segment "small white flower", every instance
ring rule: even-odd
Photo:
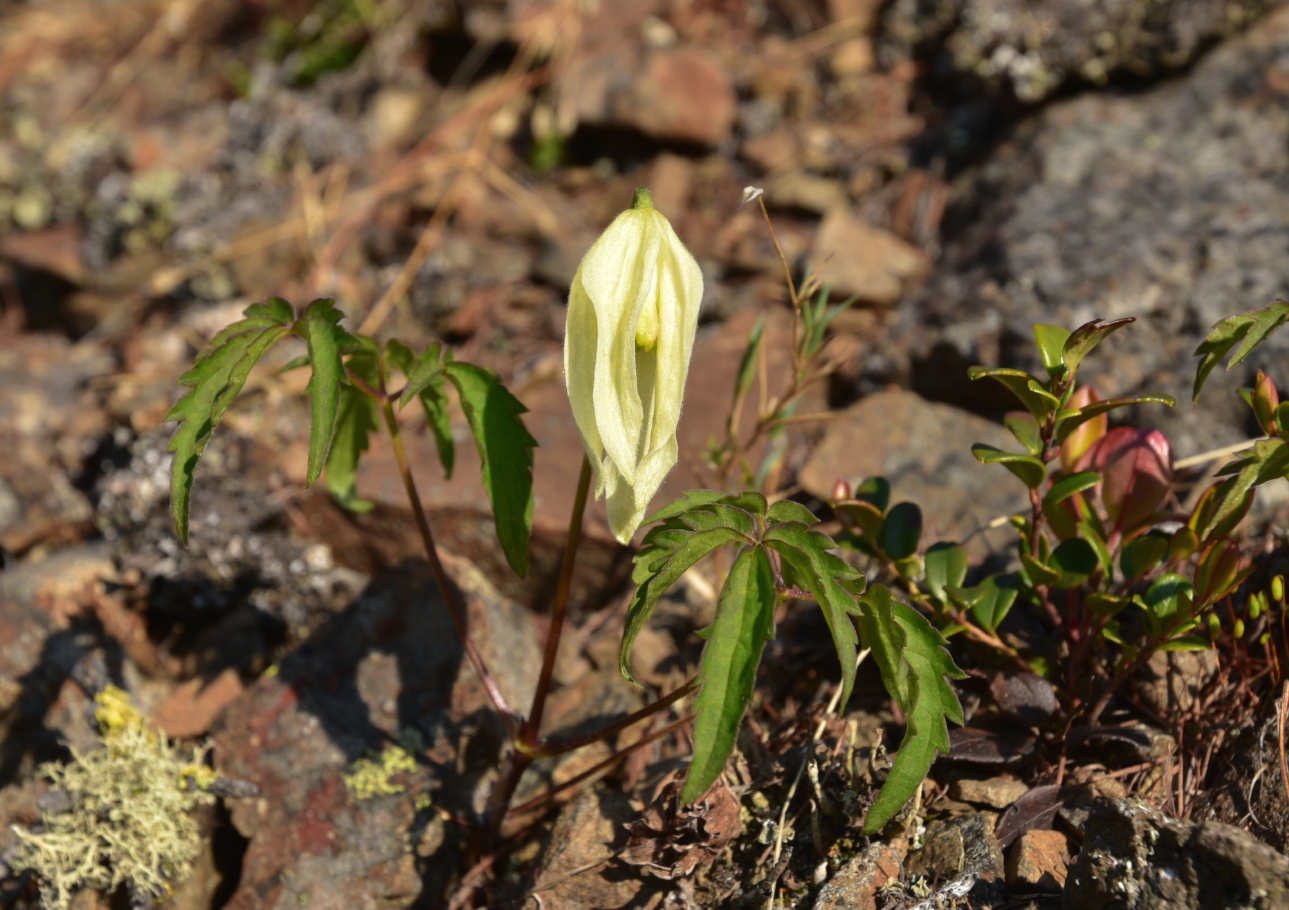
[[[596,496],[606,498],[610,528],[619,541],[628,543],[641,522],[649,503],[678,459],[677,429],[703,290],[702,272],[665,217],[653,207],[648,189],[637,189],[632,208],[620,214],[590,248],[580,264],[570,290],[565,343],[565,376],[573,414],[597,477]]]

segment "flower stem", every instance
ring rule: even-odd
[[[448,612],[468,658],[476,671],[491,702],[512,738],[518,735],[518,723],[496,681],[488,671],[481,653],[468,631],[465,605],[457,588],[447,576],[439,556],[409,465],[392,403],[381,396],[380,401],[386,425],[389,432],[395,457],[424,547],[426,557],[441,593]]]
[[[578,548],[582,537],[585,506],[589,491],[592,469],[585,453],[567,535],[566,544],[546,641],[543,661],[530,712],[519,731],[517,743],[520,747],[535,745],[538,741],[542,718],[565,621],[568,601]]]

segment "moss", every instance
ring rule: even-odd
[[[201,789],[189,789],[187,779],[204,777],[199,766],[184,758],[164,738],[148,729],[144,718],[122,691],[110,686],[95,699],[103,747],[84,755],[75,753],[68,764],[44,764],[38,772],[50,781],[52,789],[68,794],[70,809],[45,816],[41,834],[14,828],[22,843],[13,868],[34,871],[41,883],[43,905],[51,910],[66,910],[77,891],[91,888],[109,893],[126,884],[136,892],[158,898],[169,894],[171,883],[183,878],[202,843],[191,811],[198,805],[212,803],[215,798]]]
[[[344,778],[346,786],[356,799],[362,800],[377,796],[392,795],[404,792],[405,788],[389,780],[395,773],[415,771],[417,766],[413,757],[402,746],[390,744],[380,754],[357,760]]]

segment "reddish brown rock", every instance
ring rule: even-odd
[[[905,291],[929,272],[932,263],[926,254],[890,233],[861,221],[844,209],[838,207],[827,214],[820,225],[812,257],[812,266],[825,282],[830,282],[839,296],[855,295],[867,303],[885,305],[895,304]]]
[[[1032,830],[1024,833],[1012,847],[1006,862],[1006,881],[1009,888],[1022,892],[1060,893],[1066,881],[1070,856],[1068,841],[1063,833],[1051,830]]]
[[[653,52],[646,57],[642,71],[634,78],[630,91],[615,100],[614,112],[619,120],[655,137],[716,146],[729,135],[734,122],[736,99],[732,82],[726,70],[708,54],[698,48],[680,48]]]
[[[821,889],[813,906],[815,910],[877,910],[877,892],[890,881],[899,881],[901,872],[901,859],[896,847],[888,843],[877,843],[872,845],[863,853],[852,858],[835,873]]]
[[[240,696],[245,689],[236,671],[227,669],[212,680],[194,679],[183,684],[153,713],[153,720],[167,736],[176,738],[198,736],[206,733],[225,708]]]

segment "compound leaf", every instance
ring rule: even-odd
[[[380,406],[375,400],[352,384],[347,384],[341,388],[339,411],[330,451],[326,460],[325,477],[328,488],[334,497],[343,507],[356,512],[369,512],[373,504],[357,496],[355,485],[356,470],[361,454],[368,450],[370,434],[380,428]],[[347,366],[350,371],[373,387],[379,384],[378,354],[371,339],[363,339],[365,343],[362,350],[350,356]]]
[[[1084,324],[1070,334],[1064,343],[1063,360],[1072,375],[1076,373],[1083,359],[1109,335],[1120,328],[1136,321],[1136,317],[1125,317],[1120,319],[1106,320],[1096,319]]]
[[[1277,300],[1265,308],[1230,317],[1217,323],[1205,340],[1196,350],[1194,356],[1201,357],[1201,361],[1197,369],[1192,397],[1196,402],[1206,380],[1217,364],[1236,344],[1240,344],[1239,349],[1229,359],[1227,365],[1228,370],[1239,364],[1273,332],[1289,319],[1289,302]]]
[[[192,367],[179,377],[178,384],[190,390],[169,410],[164,419],[179,422],[167,449],[174,454],[171,471],[172,512],[177,534],[186,546],[189,535],[190,498],[196,468],[213,432],[231,402],[241,390],[255,364],[272,345],[291,331],[296,317],[290,305],[279,297],[264,304],[254,304],[244,311],[244,318],[220,331],[209,346],[196,357]]]
[[[342,354],[355,348],[359,342],[337,324],[344,315],[330,299],[316,299],[308,306],[297,325],[307,344],[313,374],[305,392],[311,397],[311,427],[306,485],[310,486],[321,476],[332,441],[339,410],[341,387],[346,381]]]
[[[444,365],[444,373],[455,387],[482,463],[483,485],[493,507],[497,537],[512,569],[523,578],[528,570],[528,548],[534,504],[533,491],[533,450],[538,444],[527,430],[521,416],[527,410],[506,388],[492,371],[467,363],[453,362]]]
[[[743,550],[736,560],[722,590],[714,622],[699,673],[700,688],[696,697],[693,731],[694,753],[681,794],[682,803],[689,804],[702,796],[720,775],[733,748],[740,724],[753,691],[756,673],[765,642],[771,637],[776,596],[774,573],[765,548],[753,547]]]
[[[431,344],[419,355],[413,356],[411,350],[394,339],[386,343],[386,355],[407,378],[407,385],[400,396],[399,409],[405,408],[414,396],[420,401],[426,416],[427,426],[433,438],[445,476],[450,478],[454,469],[455,445],[451,433],[451,423],[443,364],[451,359],[451,352],[444,352],[438,343]]]
[[[852,590],[862,590],[864,575],[828,551],[836,547],[836,543],[826,535],[799,522],[786,522],[769,528],[763,539],[765,545],[777,551],[797,578],[809,589],[821,608],[831,633],[841,666],[843,684],[840,704],[844,710],[853,687],[857,650],[857,633],[850,617],[859,611]]]

